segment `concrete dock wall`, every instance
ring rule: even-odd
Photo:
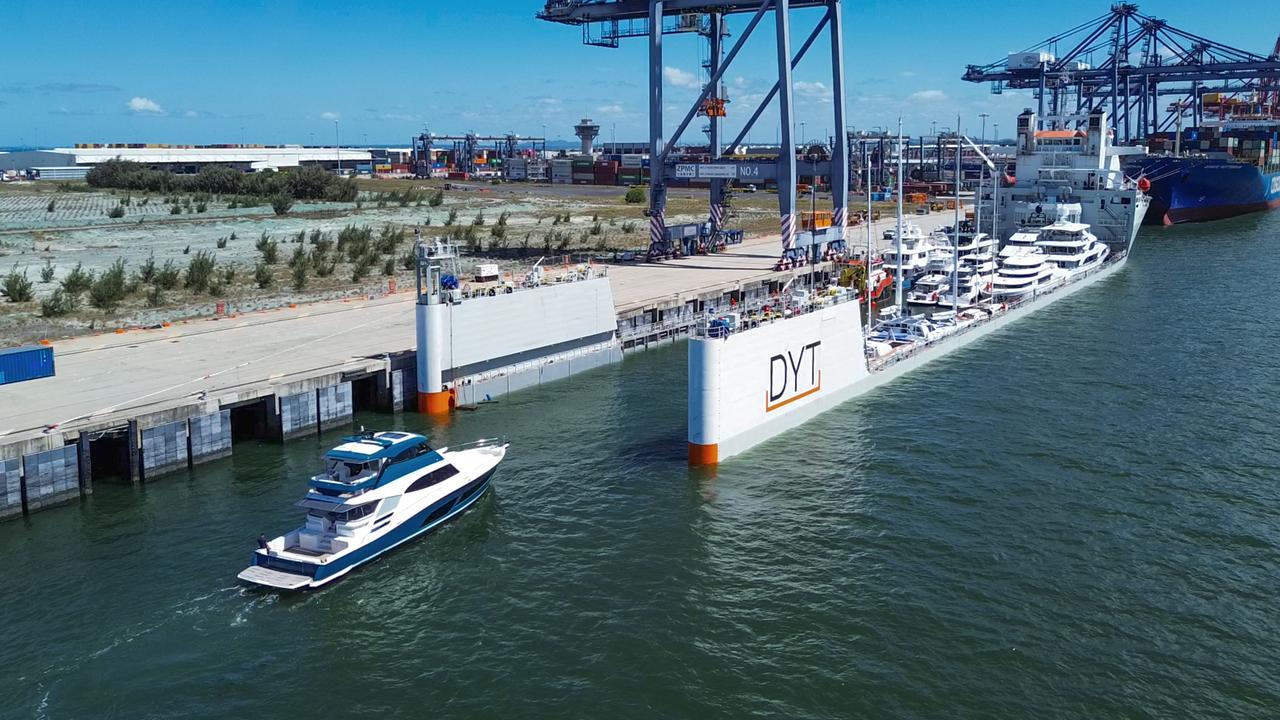
[[[222,410],[218,412],[193,417],[189,419],[190,460],[192,464],[198,464],[231,455],[232,450],[232,436],[230,416],[230,410]]]
[[[315,433],[317,425],[317,413],[316,396],[314,390],[278,398],[278,410],[280,419],[281,437],[286,440],[310,433]]]
[[[353,407],[352,386],[351,382],[345,382],[336,385],[317,389],[316,394],[319,428],[323,430],[350,423],[354,411]]]
[[[140,434],[142,465],[144,478],[150,479],[175,470],[186,469],[188,465],[189,435],[188,420],[181,420],[141,429]]]
[[[80,486],[79,457],[76,445],[68,445],[60,448],[23,456],[23,495],[28,513],[56,504],[80,498]]]
[[[394,370],[391,375],[391,389],[392,409],[395,413],[405,410],[405,370]]]
[[[21,459],[17,458],[5,458],[0,460],[0,519],[4,519],[22,514]]]

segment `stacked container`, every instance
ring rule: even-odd
[[[570,184],[572,181],[573,167],[573,161],[568,158],[556,158],[551,161],[551,181],[555,184]]]

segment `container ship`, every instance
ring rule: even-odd
[[[1147,138],[1150,154],[1127,157],[1124,166],[1127,175],[1148,179],[1151,204],[1146,219],[1147,224],[1171,224],[1215,220],[1280,207],[1280,115],[1277,108],[1257,101],[1229,98],[1213,93],[1203,95],[1205,114],[1217,116],[1203,120],[1201,125],[1170,133],[1156,133]]]

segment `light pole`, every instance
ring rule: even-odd
[[[618,151],[616,143],[616,122],[613,122],[611,128],[611,143],[613,152],[617,153]]]
[[[337,172],[341,177],[342,171],[342,165],[340,152],[339,129],[339,121],[334,119],[335,137],[335,150],[337,158]]]
[[[805,133],[806,121],[802,120],[800,122],[800,135],[799,140],[802,145],[807,141],[805,139],[806,135]]]

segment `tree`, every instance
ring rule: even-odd
[[[110,268],[95,280],[89,291],[89,299],[91,305],[109,314],[115,310],[127,295],[125,265],[123,259],[117,259]]]
[[[34,284],[29,278],[25,270],[19,274],[16,263],[10,273],[3,279],[3,283],[0,287],[0,293],[8,297],[11,302],[30,302],[34,297]]]
[[[286,194],[281,193],[273,197],[271,204],[276,215],[282,216],[287,214],[292,207],[293,203],[293,198]]]
[[[634,185],[633,187],[629,188],[624,197],[624,202],[631,204],[636,204],[643,203],[647,199],[646,194],[643,188]]]

